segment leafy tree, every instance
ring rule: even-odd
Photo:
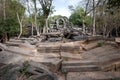
[[[70,17],[69,19],[70,21],[71,22],[75,25],[82,26],[82,19],[80,15],[76,13],[73,13]]]
[[[48,16],[49,16],[51,12],[53,7],[52,6],[52,1],[54,0],[39,0],[40,3],[42,8],[43,16],[43,24],[44,26],[43,33],[46,33],[47,32],[48,24],[47,25],[48,21],[47,23]]]
[[[84,9],[79,6],[78,6],[73,10],[72,8],[73,11],[70,17],[69,18],[70,22],[71,22],[75,25],[77,25],[81,27],[83,23],[83,19],[86,20],[84,22],[87,26],[88,25],[91,23],[91,17],[90,16],[86,16],[85,19],[84,18],[84,13],[85,13]]]

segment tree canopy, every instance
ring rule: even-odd
[[[74,9],[73,7],[72,9],[72,13],[70,17],[69,18],[70,22],[71,22],[75,25],[81,26],[82,28],[82,24],[85,12],[83,8],[79,6],[78,6]],[[91,17],[90,16],[86,16],[85,19],[85,24],[88,25],[91,23]]]

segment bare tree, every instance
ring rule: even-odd
[[[87,13],[89,2],[90,4],[90,0],[87,0],[86,7],[85,8],[85,12],[83,16],[83,21],[82,22],[83,28],[82,28],[84,35],[86,31],[85,30],[86,26],[85,25],[85,18],[88,13]]]
[[[87,0],[86,3],[85,8],[85,12],[83,16],[83,33],[86,33],[85,28],[86,28],[85,23],[85,17],[90,13],[93,11],[93,34],[97,33],[95,31],[95,12],[96,6],[97,8],[101,0],[97,0],[97,4],[95,0],[90,1],[92,0]],[[93,6],[91,8],[91,2],[94,2],[92,4]]]

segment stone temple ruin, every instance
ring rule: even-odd
[[[79,29],[74,29],[72,23],[70,23],[67,17],[60,17],[56,19],[51,22],[50,27],[48,31],[48,33],[42,34],[43,37],[44,35],[46,39],[45,40],[49,39],[50,38],[54,38],[55,39],[56,37],[56,41],[58,38],[58,40],[62,40],[63,38],[70,39],[74,39],[75,36],[79,36],[82,35],[82,31],[78,30]]]
[[[77,30],[72,28],[71,24],[69,23],[67,18],[61,18],[57,19],[55,23],[51,25],[51,29],[49,29],[49,33],[43,34],[41,36],[46,37],[46,41],[42,41],[41,37],[35,36],[36,37],[26,38],[22,38],[18,39],[14,38],[9,41],[5,43],[0,43],[0,80],[120,80],[120,38],[110,39],[104,39],[99,36],[95,37],[89,37],[75,41],[72,38],[76,36],[83,35]],[[52,38],[54,39],[61,38],[63,39],[53,41],[49,39],[51,39]],[[59,20],[63,20],[63,24],[61,27]],[[69,42],[69,40],[63,41],[64,37],[66,39],[72,39]]]

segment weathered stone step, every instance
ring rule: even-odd
[[[115,42],[120,43],[120,37],[116,37],[115,40]]]
[[[67,80],[120,80],[120,72],[79,72],[81,73],[77,72],[71,72],[67,74]]]
[[[31,57],[30,60],[36,62],[43,64],[47,66],[48,66],[48,67],[52,72],[56,72],[60,69],[62,61],[62,59],[54,58],[48,59],[50,58],[45,58],[41,57],[43,58],[37,57]]]
[[[96,71],[100,71],[100,68],[96,65],[90,65],[80,66],[76,66],[72,65],[74,66],[62,66],[62,72],[83,72]]]
[[[33,57],[31,56],[35,55],[35,52],[31,51],[32,50],[27,50],[17,47],[10,47],[5,50],[12,53],[13,53],[22,55],[27,56]]]
[[[62,66],[73,66],[74,64],[74,66],[87,65],[96,65],[100,63],[98,62],[86,60],[80,60],[78,61],[64,61],[62,62]]]
[[[0,53],[0,63],[8,64],[12,63],[15,64],[13,63],[25,62],[23,61],[27,60],[28,57],[26,56],[21,55],[12,53],[12,52],[3,51],[1,52]]]
[[[41,43],[38,45],[37,44],[37,48],[38,52],[48,53],[52,53],[65,52],[75,53],[79,53],[80,50],[81,52],[81,46],[80,48],[79,42],[71,42],[67,43],[47,43],[49,44],[43,43],[45,44]]]

